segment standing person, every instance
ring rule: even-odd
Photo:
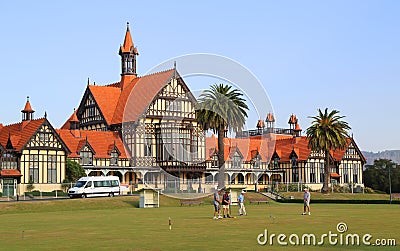
[[[225,192],[223,196],[222,204],[223,210],[223,218],[231,218],[231,216],[229,214],[229,210],[230,200],[229,191],[227,190],[225,190]]]
[[[220,192],[217,187],[216,189],[215,187],[214,198],[214,206],[215,212],[214,210],[214,215],[213,219],[218,219],[222,218],[220,212],[220,202],[221,204],[220,196]]]
[[[304,206],[303,215],[306,215],[308,210],[308,215],[311,215],[310,208],[310,197],[311,197],[310,193],[306,187],[304,190],[304,194],[303,198],[304,202]]]
[[[240,195],[238,197],[239,212],[239,216],[245,215],[245,216],[247,215],[246,210],[244,204],[244,197],[245,191],[242,191]]]

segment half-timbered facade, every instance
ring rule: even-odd
[[[257,184],[259,188],[266,187],[265,188],[277,183],[282,183],[286,184],[299,183],[306,185],[313,189],[317,190],[321,188],[324,178],[324,173],[325,157],[324,152],[317,152],[309,150],[307,137],[301,135],[301,130],[297,118],[292,114],[289,120],[289,129],[274,128],[274,120],[272,114],[268,114],[266,121],[268,126],[264,129],[264,123],[258,122],[256,130],[246,131],[242,132],[232,139],[225,138],[226,182],[230,184],[244,184],[250,187]],[[333,185],[337,184],[342,186],[346,184],[358,185],[363,186],[362,173],[363,167],[366,161],[360,150],[357,146],[353,138],[348,138],[347,143],[344,149],[340,150],[331,151],[329,156],[330,174],[330,180]],[[212,171],[211,165],[216,157],[216,138],[207,138],[208,162],[209,173],[215,175]],[[267,145],[275,141],[273,152],[271,152]]]
[[[121,64],[121,78],[119,82],[103,86],[88,83],[82,99],[77,109],[63,126],[60,132],[61,137],[67,142],[68,146],[77,151],[70,154],[69,158],[82,163],[88,174],[95,175],[99,174],[104,175],[119,173],[122,182],[128,182],[134,184],[146,181],[156,183],[161,183],[169,178],[177,176],[186,179],[201,178],[206,169],[205,158],[205,136],[204,132],[197,122],[195,112],[196,99],[192,94],[176,68],[143,76],[137,76],[136,69],[136,58],[138,51],[132,41],[130,30],[128,25],[125,36],[124,43],[120,48]],[[113,155],[121,154],[123,160],[111,167],[111,161],[96,162],[99,158],[94,141],[98,138],[105,140],[105,133],[117,135],[115,141],[119,145]],[[92,156],[93,162],[83,162],[79,154]],[[85,145],[80,146],[77,142],[86,140]],[[106,157],[112,159],[111,151]],[[76,145],[87,148],[76,149]],[[162,172],[169,174],[163,177]],[[108,145],[114,143],[106,141]],[[82,135],[88,135],[87,139]],[[97,174],[94,170],[98,170]]]
[[[0,126],[0,152],[1,156],[0,161],[0,173],[1,191],[4,196],[14,196],[18,193],[21,194],[25,191],[28,184],[32,184],[35,189],[45,191],[50,191],[62,189],[60,185],[65,177],[65,163],[69,150],[48,120],[46,114],[44,118],[37,119],[33,119],[33,115],[34,111],[31,107],[29,99],[22,111],[22,122],[5,126]]]

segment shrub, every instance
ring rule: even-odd
[[[27,192],[31,192],[35,187],[33,184],[33,181],[31,180],[29,180],[29,182],[27,186],[26,185],[26,189],[29,191]]]
[[[372,188],[368,187],[364,187],[364,193],[375,193],[375,192]]]

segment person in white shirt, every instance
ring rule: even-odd
[[[245,192],[243,190],[240,195],[238,197],[239,212],[239,216],[245,215],[245,216],[247,215],[246,210],[244,204],[244,196]]]
[[[304,202],[304,206],[303,215],[306,215],[308,210],[308,215],[311,215],[310,208],[310,197],[311,197],[310,193],[306,187],[304,190],[304,197],[303,195]]]

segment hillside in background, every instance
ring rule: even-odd
[[[363,155],[366,157],[368,166],[373,164],[375,159],[387,159],[391,160],[396,163],[400,164],[400,150],[385,150],[385,151],[374,153],[375,152],[370,152],[362,151]]]

